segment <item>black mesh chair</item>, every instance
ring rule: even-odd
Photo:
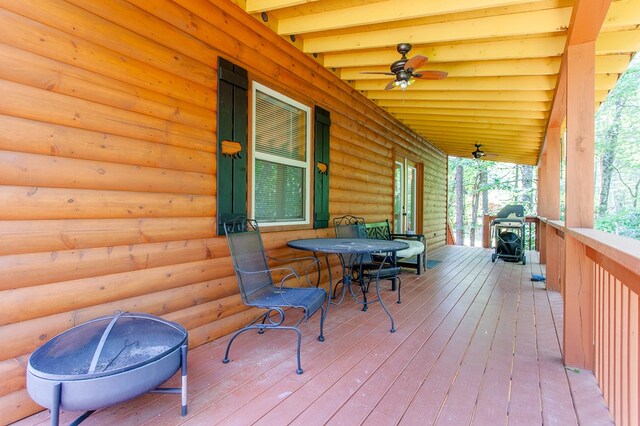
[[[262,333],[267,329],[295,330],[297,334],[297,374],[303,374],[300,358],[301,333],[298,327],[302,322],[308,320],[316,311],[321,310],[319,341],[324,341],[323,330],[325,309],[323,305],[327,298],[326,290],[311,285],[309,275],[315,268],[319,279],[320,264],[318,260],[312,257],[278,260],[280,259],[268,258],[272,260],[285,262],[310,260],[305,272],[306,284],[310,287],[288,287],[284,285],[287,280],[299,277],[298,273],[289,267],[269,268],[257,221],[245,218],[238,218],[223,223],[242,300],[245,305],[267,310],[264,314],[234,334],[228,344],[223,362],[227,364],[231,345],[238,336],[246,331],[255,329]],[[304,314],[294,325],[285,325],[285,311],[289,308],[301,309]],[[272,272],[283,275],[279,284],[274,284]]]
[[[373,260],[370,254],[354,255],[343,258],[344,266],[350,270],[352,275],[352,281],[358,282],[360,286],[364,305],[363,310],[367,310],[367,294],[371,281],[375,279],[386,279],[392,281],[392,290],[396,290],[396,281],[397,285],[398,296],[397,303],[401,303],[401,280],[399,276],[401,272],[401,268],[394,263],[396,256],[379,256],[385,260],[379,262]],[[350,215],[346,215],[338,218],[334,218],[334,230],[337,238],[367,238],[367,232],[364,218]],[[349,288],[353,295],[353,290]],[[345,288],[342,293],[346,292]]]

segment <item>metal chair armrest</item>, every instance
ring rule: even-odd
[[[282,259],[273,257],[266,255],[266,258],[273,261],[282,263],[287,262],[296,262],[300,261],[309,260],[310,261],[305,270],[305,280],[308,286],[318,287],[320,283],[320,275],[321,263],[316,257],[310,256],[287,258]],[[316,274],[317,275],[315,284],[312,284],[311,279],[310,281],[309,276],[313,264],[316,264],[317,271]],[[298,279],[299,277],[297,274],[296,276]]]
[[[281,280],[281,284],[287,279],[292,276],[299,278],[299,276],[295,270],[291,268],[287,267],[278,267],[276,268],[271,268],[264,270],[258,270],[252,271],[244,270],[239,268],[235,268],[237,272],[248,275],[257,274],[268,273],[281,270],[285,271],[289,271],[289,273],[285,275],[283,279]]]
[[[298,257],[290,258],[286,258],[280,259],[282,258],[277,258],[266,255],[267,259],[282,263],[287,262],[298,261],[305,260],[309,260],[313,262],[319,260],[315,257],[311,256]]]

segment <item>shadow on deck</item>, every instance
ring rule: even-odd
[[[464,425],[602,424],[611,423],[605,404],[591,372],[564,369],[561,357],[562,323],[562,300],[559,294],[545,291],[543,283],[529,281],[532,273],[545,273],[534,252],[529,254],[527,266],[500,261],[491,263],[489,249],[448,246],[430,252],[430,258],[443,261],[419,277],[407,270],[403,274],[402,304],[395,304],[395,293],[385,291],[386,302],[396,321],[396,333],[389,333],[389,319],[375,303],[365,313],[350,299],[337,308],[332,306],[325,328],[326,342],[316,341],[319,317],[303,326],[302,375],[295,375],[295,335],[291,332],[273,332],[260,336],[247,333],[234,342],[229,365],[221,362],[228,336],[189,352],[189,415],[180,418],[179,397],[175,395],[145,395],[129,402],[97,412],[85,422],[91,425],[261,424],[266,425],[370,424],[375,425]],[[45,411],[18,423],[22,425],[47,424],[50,416]],[[78,413],[62,413],[61,419],[68,424]]]

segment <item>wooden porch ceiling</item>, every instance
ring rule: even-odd
[[[295,374],[295,334],[289,332],[245,333],[233,344],[230,364],[221,363],[229,335],[189,352],[189,414],[180,418],[180,398],[176,395],[147,394],[136,399],[95,413],[89,418],[91,425],[250,425],[339,425],[401,425],[592,424],[609,424],[610,420],[603,398],[590,371],[578,373],[564,368],[561,355],[562,300],[559,293],[545,291],[544,284],[530,282],[530,274],[544,272],[536,261],[537,255],[529,252],[527,266],[501,261],[491,263],[489,250],[459,246],[446,246],[430,252],[430,259],[439,259],[443,263],[419,276],[407,271],[402,274],[402,304],[395,303],[396,293],[385,289],[384,298],[396,321],[397,332],[389,333],[389,320],[378,304],[373,304],[366,313],[349,297],[340,305],[331,307],[325,327],[326,342],[317,342],[318,317],[303,324],[302,359],[304,375]],[[46,411],[19,422],[15,426],[47,425],[50,418]],[[62,414],[61,420],[65,425],[81,413]],[[175,376],[170,385],[178,385]]]
[[[236,0],[239,5],[263,23],[263,12],[268,19],[265,24],[386,110],[450,155],[470,158],[476,142],[480,144],[491,160],[535,165],[542,147],[568,34],[577,24],[572,18],[574,0],[462,0],[446,2],[428,2],[421,0]],[[613,0],[596,43],[596,106],[603,101],[627,66],[632,54],[640,49],[640,0]],[[400,58],[395,46],[402,42],[412,43],[413,48],[408,57],[418,54],[429,57],[429,62],[422,69],[448,71],[447,79],[436,81],[420,80],[406,89],[383,90],[393,76],[361,73],[365,71],[389,71],[390,64]],[[579,22],[580,27],[599,26],[599,23]],[[573,19],[588,20],[593,17],[579,15]]]

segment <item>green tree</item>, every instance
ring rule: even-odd
[[[636,55],[630,64],[626,73],[621,76],[618,82],[596,114],[596,193],[598,197],[596,208],[596,228],[618,234],[640,239],[638,230],[640,226],[639,195],[640,183],[640,107],[640,55]]]

